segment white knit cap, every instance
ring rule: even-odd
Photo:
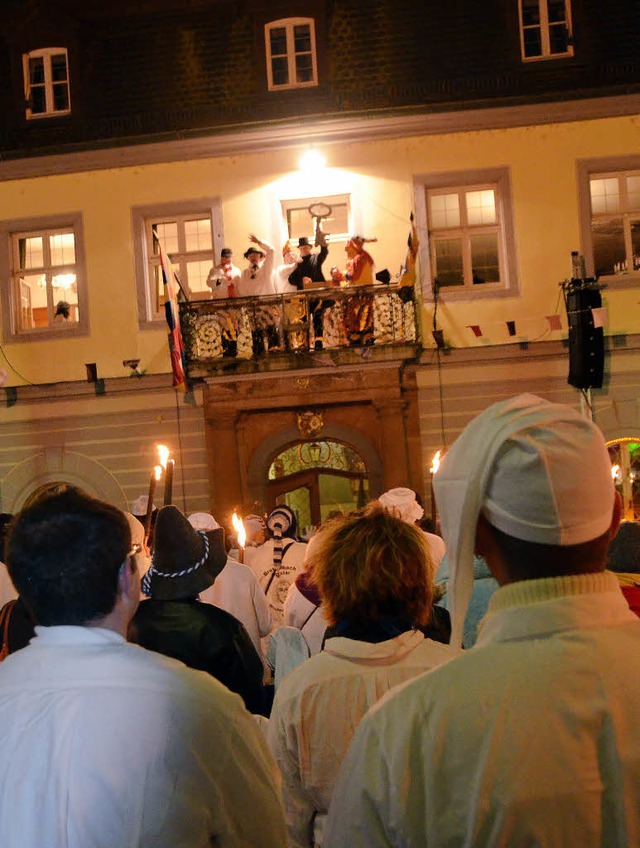
[[[141,494],[132,502],[131,507],[131,512],[136,516],[145,515],[147,510],[148,502],[148,495],[144,494]]]
[[[195,530],[208,531],[218,529],[220,526],[211,514],[203,512],[197,512],[189,515],[188,520],[191,525]]]
[[[434,487],[445,541],[450,572],[448,590],[452,627],[451,644],[460,646],[464,620],[473,586],[473,558],[477,520],[481,510],[491,525],[516,538],[541,544],[572,545],[592,540],[605,533],[611,524],[615,497],[609,457],[602,434],[595,424],[568,406],[551,403],[529,393],[492,405],[474,419],[446,453],[434,478]]]
[[[415,492],[411,489],[403,487],[398,487],[389,490],[380,496],[378,500],[386,510],[396,515],[405,521],[412,524],[419,520],[424,514],[424,510],[417,502]]]

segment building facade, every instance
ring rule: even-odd
[[[124,507],[146,489],[158,442],[168,445],[177,461],[173,501],[188,511],[209,510],[227,525],[232,510],[261,512],[283,498],[295,506],[303,526],[317,523],[333,508],[349,508],[394,485],[410,485],[430,504],[429,467],[434,453],[447,447],[469,419],[489,403],[524,390],[569,403],[593,415],[609,441],[629,516],[637,509],[640,430],[640,71],[636,47],[640,26],[637,4],[623,1],[613,10],[588,1],[497,0],[488,4],[315,2],[283,3],[144,0],[88,10],[82,2],[11,2],[0,50],[5,85],[0,93],[0,243],[4,405],[0,414],[0,489],[3,510],[13,512],[40,486],[61,480],[76,483]],[[390,280],[370,290],[371,338],[359,324],[354,337],[316,350],[312,336],[298,348],[223,356],[221,344],[230,310],[212,306],[207,278],[223,247],[231,247],[241,268],[250,233],[275,246],[277,265],[285,241],[313,235],[316,204],[328,209],[329,254],[323,270],[346,270],[345,242],[356,232],[376,241],[366,245],[378,271],[388,268]],[[604,306],[588,319],[604,329],[605,361],[603,387],[582,392],[567,384],[570,355],[563,283],[572,276],[571,251],[584,257],[583,278],[597,277]],[[160,238],[177,269],[189,303],[213,316],[201,321],[188,354],[192,391],[185,395],[172,389],[162,280],[155,238]],[[418,244],[413,298],[400,304],[395,291],[405,277],[412,212]],[[337,322],[360,319],[349,290],[339,290],[347,300]],[[329,334],[337,293],[323,298],[325,336]],[[314,170],[299,167],[300,156],[311,149],[325,158]],[[290,303],[278,301],[278,326],[283,340]],[[303,296],[307,332],[311,332],[310,293]]]

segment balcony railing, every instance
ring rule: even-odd
[[[300,293],[253,298],[189,301],[180,304],[181,325],[190,374],[204,373],[219,364],[250,362],[255,366],[287,368],[292,355],[305,358],[317,351],[350,351],[375,353],[383,348],[391,355],[393,347],[414,349],[420,341],[412,289],[403,289],[401,298],[395,285],[380,284],[371,286],[336,287],[308,290]]]

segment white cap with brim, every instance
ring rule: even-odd
[[[195,530],[208,531],[214,530],[220,528],[219,524],[210,513],[200,512],[189,514],[188,521]]]
[[[379,501],[386,510],[396,515],[405,521],[412,524],[419,520],[424,514],[424,510],[418,503],[416,499],[416,493],[411,489],[404,487],[397,487],[387,491],[379,497]]]
[[[450,572],[448,591],[452,627],[451,644],[460,647],[465,616],[473,588],[473,558],[477,520],[481,511],[490,524],[516,538],[536,543],[567,546],[590,541],[605,533],[611,524],[615,497],[609,457],[602,434],[595,424],[568,406],[551,403],[529,393],[490,406],[471,422],[447,452],[434,479],[434,488],[442,525]]]

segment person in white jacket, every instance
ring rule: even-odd
[[[458,651],[426,638],[418,628],[426,625],[430,612],[433,588],[428,544],[418,528],[394,516],[374,502],[363,510],[328,521],[315,537],[309,563],[313,580],[322,596],[325,615],[330,623],[323,651],[295,668],[284,678],[276,692],[267,735],[283,775],[283,794],[290,848],[321,847],[323,826],[339,769],[357,724],[369,708],[390,688],[455,657]]]
[[[224,567],[211,587],[200,593],[200,601],[217,606],[235,616],[244,626],[264,664],[261,639],[270,633],[272,626],[272,617],[267,599],[251,568],[228,556]],[[207,531],[216,529],[220,526],[211,514],[197,511],[188,517],[190,524],[197,530]]]
[[[209,675],[126,641],[127,628],[138,606],[140,586],[128,522],[121,511],[78,491],[68,490],[42,499],[21,512],[10,532],[6,560],[14,584],[39,623],[30,644],[6,658],[0,666],[0,776],[0,844],[5,848],[84,848],[210,846],[281,848],[286,838],[276,766],[259,729],[239,697]]]
[[[640,845],[640,621],[628,608],[614,574],[605,571],[607,548],[620,520],[620,501],[614,490],[607,447],[597,426],[574,410],[529,394],[493,405],[472,421],[446,454],[433,481],[449,559],[453,643],[460,644],[467,605],[473,589],[473,549],[484,557],[500,586],[492,597],[475,646],[445,666],[411,682],[379,703],[360,724],[337,783],[326,832],[326,848],[354,848],[398,846],[567,846],[620,848]]]

